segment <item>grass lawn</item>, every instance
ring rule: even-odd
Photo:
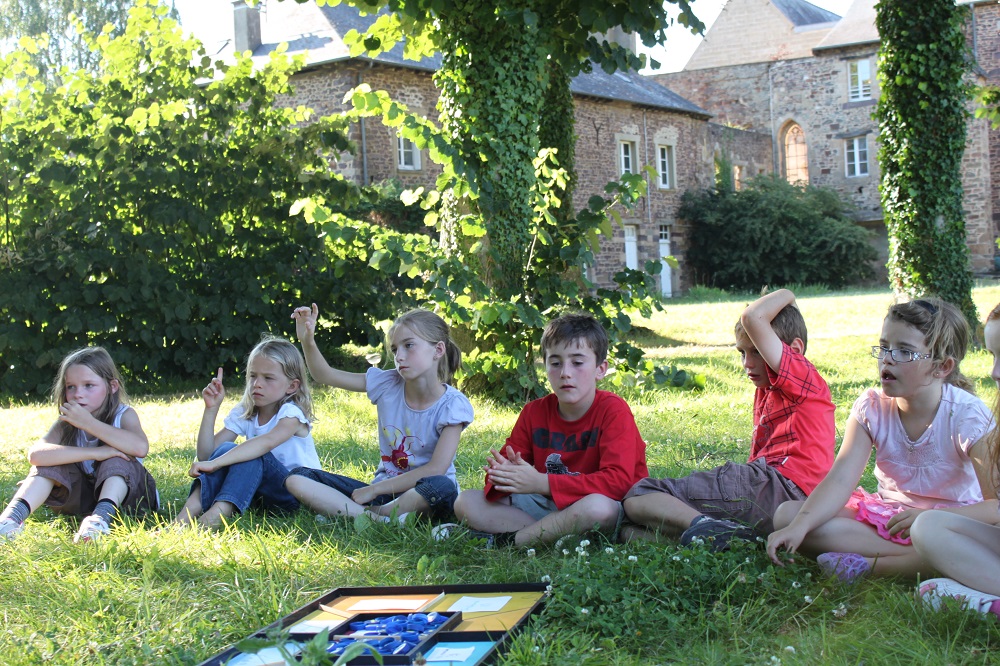
[[[744,664],[893,663],[964,664],[997,663],[1000,629],[995,621],[954,609],[930,614],[915,602],[910,581],[865,580],[850,588],[823,578],[814,564],[802,561],[780,568],[772,566],[761,548],[748,545],[722,555],[667,546],[568,542],[534,552],[482,549],[474,542],[434,542],[427,522],[395,529],[378,526],[358,535],[349,522],[318,520],[307,510],[286,518],[247,513],[219,534],[158,529],[184,502],[201,408],[198,390],[182,395],[139,397],[134,403],[152,445],[147,465],[158,482],[164,506],[162,514],[120,524],[96,545],[73,545],[76,520],[56,518],[45,508],[36,512],[17,541],[0,545],[0,597],[3,601],[0,664],[194,664],[334,587],[368,585],[552,581],[553,593],[542,618],[518,639],[504,663],[546,665],[700,663]],[[642,326],[638,339],[654,358],[708,376],[703,392],[667,390],[627,396],[647,444],[652,475],[679,474],[747,457],[753,392],[732,346],[732,326],[748,298],[674,302]],[[860,389],[876,384],[875,363],[866,352],[876,342],[890,297],[886,291],[812,293],[798,300],[809,328],[808,355],[829,382],[837,408],[838,434]],[[325,469],[369,479],[377,461],[374,407],[361,395],[319,390],[315,437]],[[26,450],[51,425],[55,412],[50,405],[30,404],[3,409],[5,428],[0,435],[0,493],[5,503],[27,471]],[[476,421],[463,435],[457,466],[463,487],[479,487],[485,451],[504,442],[517,411],[475,399]],[[962,365],[990,406],[996,401],[987,352],[973,350]],[[982,285],[973,294],[982,315],[1000,300],[1000,286]],[[875,488],[869,471],[862,484]]]

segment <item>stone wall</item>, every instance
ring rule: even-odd
[[[849,102],[848,65],[853,60],[869,58],[874,75],[877,44],[871,43],[841,48],[819,50],[809,57],[783,57],[771,61],[746,64],[746,56],[732,54],[732,64],[653,76],[657,82],[714,114],[714,122],[769,133],[774,140],[775,168],[781,171],[781,143],[784,131],[793,121],[803,129],[807,141],[810,183],[836,189],[853,206],[855,219],[874,232],[874,243],[880,254],[879,263],[883,265],[887,255],[887,241],[878,189],[880,173],[877,161],[877,125],[872,116],[878,95],[877,79],[872,81],[872,100]],[[970,118],[962,168],[966,225],[971,268],[975,273],[993,270],[1000,218],[1000,130],[991,129],[985,120]],[[1000,85],[1000,5],[994,2],[976,2],[968,29],[970,48],[975,52],[978,82]],[[859,136],[867,136],[868,175],[846,175],[846,140]],[[750,3],[732,3],[743,12]]]
[[[663,189],[653,182],[648,193],[633,211],[624,214],[626,224],[636,224],[638,266],[660,259],[660,231],[670,238],[672,253],[680,259],[681,269],[672,273],[672,292],[691,286],[684,267],[683,253],[687,246],[685,225],[674,217],[683,189],[709,187],[713,181],[713,157],[716,145],[708,140],[707,121],[694,116],[622,102],[576,97],[577,166],[579,179],[573,205],[579,210],[593,194],[603,194],[606,183],[619,177],[619,141],[625,136],[636,142],[636,170],[647,164],[655,166],[658,146],[671,146],[674,159],[674,186]],[[393,99],[406,104],[411,111],[435,119],[438,94],[428,71],[350,61],[318,67],[294,76],[295,93],[286,103],[308,105],[321,115],[347,110],[342,101],[346,92],[363,81],[375,90],[386,90]],[[365,171],[370,183],[396,177],[407,186],[433,186],[442,168],[430,162],[426,149],[422,153],[420,170],[399,169],[395,132],[376,119],[365,120],[363,141],[359,124],[351,125],[350,137],[359,149],[356,155],[342,154],[337,167],[345,177],[361,185]],[[612,276],[625,265],[625,237],[623,228],[615,226],[613,239],[604,239],[590,277],[600,286],[612,286]],[[759,158],[750,150],[740,153],[740,159],[756,166]]]

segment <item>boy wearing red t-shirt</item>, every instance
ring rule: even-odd
[[[833,462],[835,433],[834,410],[828,385],[804,355],[807,337],[805,324],[791,291],[784,289],[765,295],[748,306],[735,326],[736,346],[741,355],[744,369],[756,388],[753,417],[754,428],[748,464],[728,463],[712,470],[696,472],[683,478],[643,479],[630,490],[623,503],[627,517],[639,526],[626,528],[626,539],[680,536],[682,546],[696,539],[711,540],[714,550],[726,550],[731,538],[751,539],[773,532],[773,516],[779,505],[788,500],[803,500],[825,476]]]
[[[552,393],[524,406],[502,453],[492,449],[487,461],[485,490],[465,490],[458,496],[454,512],[472,528],[471,535],[485,537],[490,545],[525,545],[554,541],[563,535],[596,530],[612,535],[617,531],[623,516],[620,500],[638,480],[648,476],[645,458],[645,445],[638,432],[632,412],[623,399],[613,393],[596,390],[607,369],[608,336],[602,326],[589,314],[567,314],[549,322],[542,335],[541,349]],[[458,526],[451,524],[438,527],[434,535],[442,539]]]

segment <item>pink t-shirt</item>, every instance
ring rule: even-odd
[[[908,437],[899,416],[896,399],[885,396],[880,389],[867,389],[854,404],[851,414],[871,437],[876,451],[875,475],[878,481],[877,494],[889,503],[916,508],[932,508],[937,505],[965,505],[983,501],[980,485],[968,450],[994,427],[991,412],[979,398],[950,384],[944,384],[939,409],[929,427],[914,441]]]

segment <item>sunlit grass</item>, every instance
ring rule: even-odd
[[[219,534],[162,529],[188,494],[188,469],[202,408],[195,389],[166,397],[139,397],[133,402],[153,446],[146,463],[158,482],[165,507],[159,515],[119,523],[110,537],[89,548],[71,543],[76,521],[38,510],[17,542],[0,546],[0,596],[3,600],[4,626],[0,636],[0,662],[7,664],[193,664],[337,586],[536,581],[569,565],[559,550],[540,549],[534,558],[514,550],[483,550],[473,542],[434,542],[425,523],[399,530],[374,529],[359,536],[347,521],[318,521],[306,510],[289,517],[247,513]],[[707,609],[679,630],[650,632],[637,637],[601,637],[567,622],[544,619],[516,641],[506,663],[545,665],[691,663],[786,664],[847,663],[992,663],[991,650],[1000,636],[996,623],[958,612],[929,614],[914,603],[909,582],[865,581],[847,592],[821,582],[795,579],[761,559],[752,563],[776,581],[748,605]],[[654,474],[680,474],[746,458],[750,435],[753,388],[743,374],[732,341],[733,325],[750,296],[715,294],[711,303],[689,299],[667,303],[665,311],[644,322],[638,340],[657,359],[707,376],[705,391],[657,391],[630,399]],[[875,364],[866,351],[877,339],[890,296],[886,291],[830,292],[818,289],[798,300],[809,328],[808,356],[832,386],[839,433],[860,390],[876,383]],[[314,432],[324,468],[362,478],[370,478],[378,461],[374,408],[364,396],[320,389],[316,393],[317,421]],[[55,411],[50,405],[28,404],[5,409],[0,454],[0,493],[6,502],[27,471],[26,450],[51,424]],[[505,442],[518,410],[475,399],[476,421],[463,436],[456,467],[463,488],[480,487],[485,452]],[[962,366],[967,375],[977,380],[982,398],[992,405],[997,394],[987,378],[991,362],[987,353],[973,350]],[[974,295],[981,314],[1000,301],[1000,286],[978,286]],[[829,597],[845,604],[845,617],[834,616],[822,600]],[[641,561],[665,546],[632,549]],[[655,594],[691,594],[681,586]]]

